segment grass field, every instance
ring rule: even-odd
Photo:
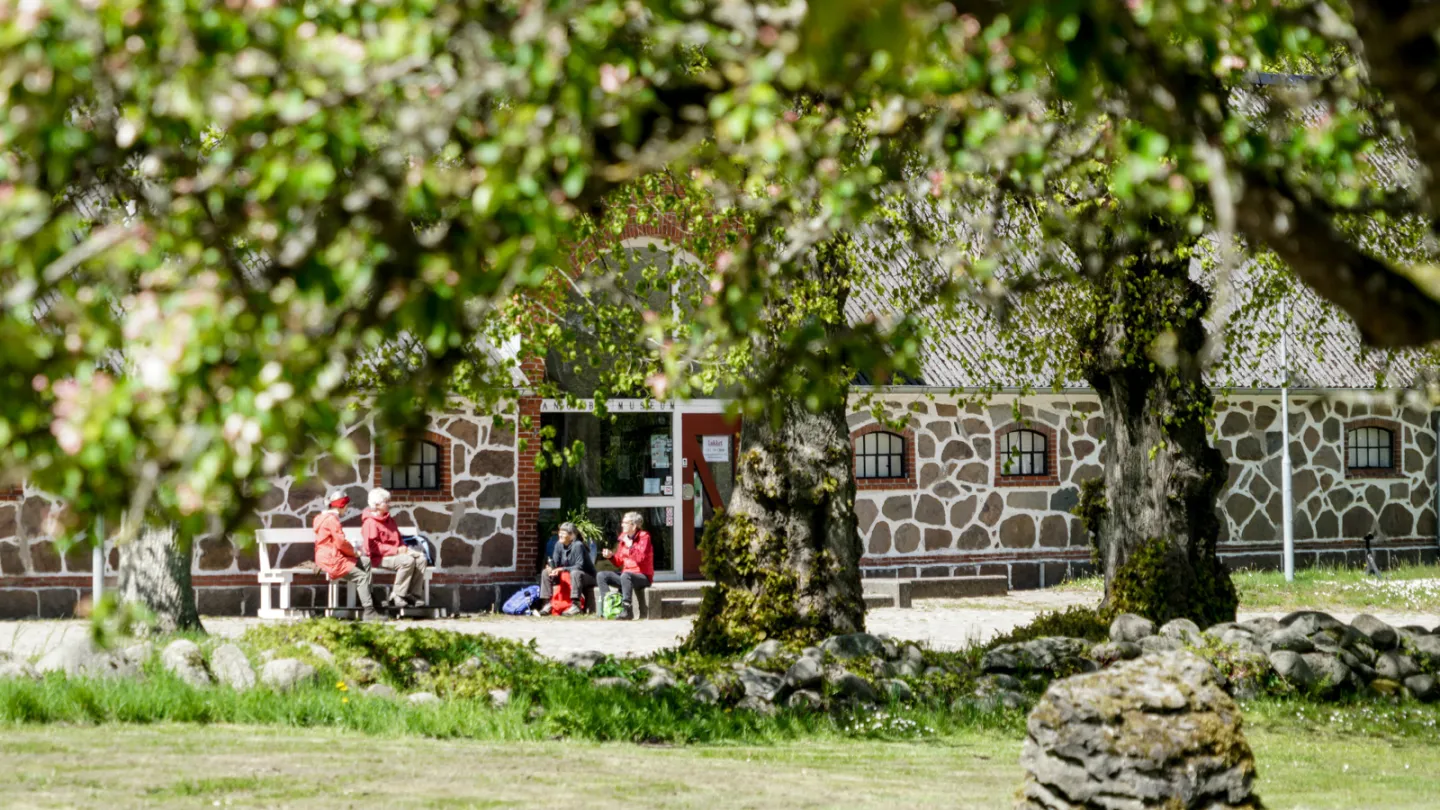
[[[367,736],[330,729],[179,725],[49,726],[8,727],[0,737],[0,792],[9,808],[105,807],[110,808],[276,807],[299,808],[490,808],[574,806],[587,808],[886,808],[893,807],[1008,808],[1021,778],[1019,736],[992,732],[963,733],[921,743],[857,741],[792,742],[770,745],[645,746],[578,742],[484,742]],[[1249,732],[1260,768],[1259,791],[1270,809],[1375,808],[1432,808],[1440,791],[1440,750],[1416,739],[1384,741],[1369,736],[1259,729]]]
[[[1408,566],[1389,570],[1383,580],[1366,576],[1362,569],[1340,568],[1315,568],[1296,570],[1295,581],[1286,583],[1281,572],[1233,572],[1232,577],[1240,598],[1240,609],[1249,611],[1311,609],[1324,610],[1418,612],[1440,611],[1440,566]],[[1098,577],[1070,581],[1059,586],[1061,590],[1103,592],[1103,581]]]

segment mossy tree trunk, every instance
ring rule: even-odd
[[[849,285],[849,239],[839,236],[816,251],[808,282],[778,293],[754,339],[758,381],[766,379],[767,371],[799,362],[812,363],[813,375],[799,386],[763,396],[759,413],[748,413],[742,423],[736,485],[728,505],[707,524],[700,543],[702,573],[715,584],[707,589],[688,646],[717,653],[738,651],[768,638],[811,643],[832,635],[863,631],[864,609],[859,564],[863,550],[854,509],[855,487],[847,415],[851,369],[844,368],[837,350]],[[778,334],[791,329],[810,329],[815,336],[806,358],[781,357],[768,351],[771,346],[796,345]]]
[[[1210,444],[1207,423],[1213,412],[1213,397],[1202,375],[1200,356],[1204,345],[1208,292],[1190,276],[1190,260],[1182,254],[1144,252],[1128,256],[1094,277],[1096,305],[1077,331],[1083,374],[1099,397],[1108,424],[1103,449],[1105,505],[1095,527],[1105,579],[1105,610],[1138,613],[1160,622],[1184,616],[1204,625],[1234,619],[1237,598],[1227,571],[1216,555],[1220,527],[1215,506],[1226,481],[1226,465],[1220,452]]]
[[[170,525],[145,525],[135,537],[119,546],[118,600],[122,603],[143,606],[153,617],[155,631],[166,633],[187,630],[204,631],[198,613],[191,578],[191,542]]]

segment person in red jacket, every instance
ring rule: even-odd
[[[602,571],[597,574],[597,600],[602,606],[609,588],[618,585],[622,593],[623,610],[618,618],[626,620],[634,618],[633,596],[634,590],[642,590],[650,585],[654,575],[653,552],[650,535],[643,530],[643,518],[638,512],[628,512],[622,517],[621,532],[616,549],[604,549],[602,554],[620,567],[620,571]]]
[[[330,580],[355,582],[362,608],[362,621],[374,621],[380,617],[373,607],[371,588],[372,580],[369,561],[360,557],[345,536],[341,523],[341,515],[349,503],[349,497],[337,490],[327,497],[327,507],[314,518],[313,527],[316,536],[315,549],[315,560],[317,567],[325,573]]]
[[[362,512],[362,535],[366,551],[373,565],[396,572],[394,586],[388,603],[395,607],[413,606],[421,602],[427,561],[422,553],[405,545],[396,522],[389,511],[391,494],[382,487],[370,490],[367,500],[370,507]]]

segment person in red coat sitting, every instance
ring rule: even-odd
[[[620,537],[615,550],[606,549],[601,553],[620,567],[620,571],[602,571],[597,574],[597,601],[603,606],[608,589],[618,585],[622,593],[623,610],[618,618],[628,620],[634,617],[633,596],[634,590],[642,590],[650,585],[654,574],[653,551],[650,535],[643,530],[643,518],[638,512],[628,512],[622,517]]]
[[[422,553],[404,544],[397,523],[389,511],[391,493],[381,487],[369,491],[367,500],[370,507],[362,512],[362,535],[366,551],[373,565],[396,572],[394,586],[388,603],[395,607],[413,606],[423,601],[422,593],[427,562]]]
[[[334,491],[327,497],[327,508],[314,517],[313,528],[316,536],[315,549],[315,563],[331,580],[355,583],[362,607],[362,620],[369,621],[379,620],[379,615],[374,609],[371,591],[372,581],[369,562],[358,555],[352,545],[345,537],[341,522],[341,515],[349,503],[350,498],[340,491]]]

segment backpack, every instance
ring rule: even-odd
[[[621,615],[623,611],[623,599],[622,594],[616,591],[610,591],[605,597],[600,607],[600,616],[605,619],[613,619]]]
[[[539,586],[532,585],[521,589],[511,596],[502,606],[502,612],[509,615],[527,615],[539,597]]]
[[[403,537],[402,540],[406,546],[420,552],[425,557],[428,566],[434,566],[436,563],[436,550],[429,538],[423,535],[414,535],[416,536]]]

